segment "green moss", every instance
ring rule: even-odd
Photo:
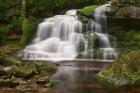
[[[86,15],[92,15],[93,14],[95,9],[97,8],[97,5],[90,5],[92,6],[88,6],[78,10],[78,12],[79,12]]]
[[[113,64],[101,71],[98,75],[100,77],[104,78],[109,81],[115,84],[116,85],[120,86],[121,85],[125,85],[129,84],[129,85],[137,83],[135,82],[139,80],[140,80],[140,75],[139,77],[140,71],[140,50],[134,50],[136,51],[132,51],[128,53],[126,53],[119,57]]]
[[[24,77],[22,78],[30,76],[34,71],[34,69],[32,67],[28,66],[24,65],[26,66],[13,66],[11,70],[12,74],[18,77]]]

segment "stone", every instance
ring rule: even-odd
[[[29,77],[32,73],[33,75],[33,68],[32,68],[29,66],[23,65],[25,66],[13,66],[11,69],[12,74],[18,77],[23,77],[24,78]]]
[[[10,88],[14,87],[19,86],[19,83],[15,81],[14,81],[11,79],[0,79],[0,86],[7,87],[12,87]]]
[[[126,53],[122,55],[113,63],[106,68],[101,71],[97,76],[99,78],[101,78],[113,84],[118,86],[129,85],[133,85],[138,84],[137,80],[138,82],[140,79],[140,50],[134,50],[136,51],[132,51],[128,53]]]

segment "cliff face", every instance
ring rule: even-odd
[[[112,14],[112,16],[123,17],[137,18],[138,20],[140,17],[140,1],[138,0],[118,0],[120,1],[116,0],[111,0],[112,8],[111,16]]]

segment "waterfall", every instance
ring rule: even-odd
[[[79,46],[79,42],[84,40],[84,35],[80,32],[82,32],[82,24],[77,18],[76,14],[76,10],[68,10],[65,15],[57,15],[53,17],[45,19],[44,22],[43,22],[38,25],[38,29],[36,38],[33,40],[33,44],[32,44],[28,46],[23,50],[24,52],[24,59],[33,60],[44,60],[48,59],[49,60],[54,59],[58,60],[63,59],[74,59],[78,54]]]
[[[102,55],[103,53],[103,58],[104,60],[108,59],[112,59],[117,58],[117,54],[114,48],[111,47],[110,41],[107,34],[107,19],[105,13],[106,11],[110,11],[110,4],[104,4],[106,5],[102,5],[96,8],[95,11],[94,15],[95,23],[95,35],[99,38],[100,42],[100,48]]]
[[[38,25],[37,33],[36,36],[31,45],[26,46],[26,47],[23,51],[23,58],[26,60],[72,60],[76,58],[78,56],[85,55],[81,57],[80,56],[80,60],[82,58],[87,59],[85,58],[94,59],[98,59],[100,58],[96,57],[93,56],[97,54],[96,53],[94,47],[94,43],[93,39],[87,39],[83,33],[83,26],[82,22],[79,21],[77,15],[77,11],[75,10],[70,10],[66,12],[65,15],[56,15],[56,16],[45,19],[43,22]],[[90,27],[90,31],[88,31],[92,34],[88,35],[93,38],[95,35],[98,39],[99,38],[100,43],[100,47],[99,48],[103,57],[101,58],[100,59],[109,60],[115,59],[117,56],[117,54],[114,48],[111,47],[111,44],[107,34],[107,19],[104,12],[109,11],[109,7],[107,10],[107,6],[109,6],[109,4],[105,4],[100,6],[95,9],[94,18],[96,20],[90,20],[87,26]],[[80,51],[82,46],[84,50]]]

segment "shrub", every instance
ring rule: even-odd
[[[24,19],[22,25],[22,31],[23,35],[22,36],[21,43],[24,45],[28,44],[31,40],[33,36],[34,29],[32,21],[29,19]]]

